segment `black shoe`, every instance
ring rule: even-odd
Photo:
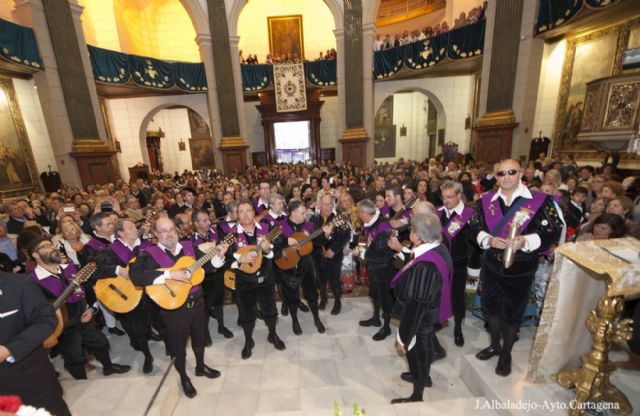
[[[192,384],[189,378],[185,378],[185,379],[181,381],[182,388],[185,394],[188,398],[192,398],[196,396],[197,392],[195,388]]]
[[[281,308],[281,313],[283,316],[287,316],[288,314],[288,307],[286,303],[284,302],[283,301]]]
[[[152,372],[153,370],[153,358],[151,357],[146,357],[143,366],[143,372],[144,374],[148,374]]]
[[[277,334],[272,334],[274,335],[269,335],[267,339],[268,342],[274,345],[274,347],[278,350],[282,350],[286,349],[286,347],[283,341],[279,338]]]
[[[374,335],[373,336],[373,340],[376,341],[380,341],[386,339],[390,334],[391,336],[391,332],[390,328],[383,327]]]
[[[339,301],[335,301],[332,309],[330,313],[332,314],[330,315],[338,315],[341,311],[341,302]]]
[[[131,366],[127,365],[121,365],[113,363],[110,368],[103,368],[103,375],[105,376],[109,376],[113,374],[122,374],[127,372],[131,370]]]
[[[126,333],[122,330],[116,327],[112,327],[114,328],[108,328],[108,332],[111,334],[119,336],[124,336]]]
[[[432,363],[433,362],[446,358],[447,354],[447,352],[446,351],[436,339],[433,359]]]
[[[424,400],[421,398],[407,397],[409,398],[396,398],[391,400],[391,404],[397,404],[415,402],[420,402]]]
[[[196,368],[195,373],[196,377],[200,377],[204,376],[210,379],[218,378],[221,374],[219,371],[204,365],[204,369],[200,369]]]
[[[505,357],[501,356],[498,362],[497,366],[495,370],[495,373],[501,376],[506,377],[510,375],[511,371],[511,356],[510,354]]]
[[[464,337],[461,331],[454,331],[454,342],[456,346],[460,347],[464,346],[464,342],[465,343]]]
[[[380,317],[372,317],[371,319],[359,321],[359,325],[363,327],[369,327],[373,326],[376,327],[380,327],[382,324],[379,318]]]
[[[325,310],[327,305],[327,301],[326,299],[322,299],[319,304],[318,307],[319,310]]]
[[[223,335],[225,338],[229,339],[234,337],[234,334],[227,328],[223,326],[219,327],[218,328],[218,333]]]
[[[325,333],[326,329],[322,322],[318,319],[319,320],[314,320],[314,323],[317,329],[318,333]]]
[[[294,319],[293,324],[293,330],[294,334],[298,335],[302,335],[302,330],[298,321]]]
[[[302,312],[306,313],[310,311],[309,307],[303,302],[299,302],[298,309]]]
[[[493,357],[493,356],[497,356],[500,355],[501,350],[497,350],[490,346],[489,346],[476,354],[476,358],[483,361],[487,360]]]
[[[252,348],[253,348],[255,344],[253,340],[254,339],[252,339],[247,342],[245,342],[245,344],[241,354],[242,355],[242,359],[247,359],[251,357],[252,353]]]

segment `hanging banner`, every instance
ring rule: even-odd
[[[288,112],[303,111],[307,109],[304,67],[302,63],[283,63],[273,65],[273,70],[276,106],[277,112]]]

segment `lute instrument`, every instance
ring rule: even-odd
[[[205,277],[205,273],[202,267],[215,256],[219,254],[220,250],[218,245],[205,253],[201,258],[197,260],[190,256],[184,256],[178,259],[172,267],[168,268],[159,268],[158,271],[172,271],[183,270],[188,272],[190,276],[190,281],[184,282],[170,279],[166,279],[164,283],[160,284],[153,284],[145,287],[145,291],[154,302],[164,309],[172,310],[180,308],[186,301],[192,287],[201,284]],[[236,234],[228,234],[221,242],[230,245],[234,243],[236,238]]]
[[[278,267],[283,270],[288,270],[296,266],[302,257],[311,254],[313,250],[312,240],[320,236],[323,232],[323,226],[322,226],[308,234],[306,232],[302,231],[294,233],[291,237],[298,241],[298,245],[285,248],[282,252],[282,255],[274,261]],[[332,227],[342,228],[348,226],[345,221],[341,216],[336,216],[328,225]]]
[[[257,245],[250,245],[238,248],[236,251],[240,256],[254,251],[257,255],[257,259],[253,262],[247,263],[240,263],[238,268],[242,271],[247,274],[251,274],[255,273],[260,269],[262,262],[263,256],[262,251],[260,246],[261,244],[261,239],[258,238]],[[273,240],[279,237],[282,233],[282,229],[279,225],[270,230],[269,232],[262,240],[263,241],[271,242]]]
[[[43,343],[43,348],[50,348],[56,345],[59,337],[62,333],[68,322],[68,317],[65,305],[67,298],[73,294],[77,290],[79,286],[87,281],[96,270],[96,262],[91,262],[73,275],[73,280],[58,298],[54,301],[52,305],[55,311],[57,322],[56,327],[53,332]]]

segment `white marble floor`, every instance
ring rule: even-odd
[[[206,350],[206,364],[221,371],[223,376],[214,380],[190,376],[199,394],[193,399],[186,398],[180,388],[175,369],[170,371],[148,415],[251,415],[270,416],[331,415],[335,403],[342,407],[344,415],[350,415],[354,403],[366,409],[367,415],[436,415],[445,412],[449,415],[495,415],[494,410],[478,410],[482,392],[472,393],[460,376],[463,360],[488,344],[488,336],[482,328],[482,321],[469,315],[465,322],[464,331],[466,343],[462,349],[453,345],[452,328],[444,328],[437,335],[448,353],[447,359],[434,363],[431,372],[433,387],[425,390],[423,403],[389,405],[391,398],[409,396],[412,387],[400,379],[399,374],[407,369],[406,363],[395,354],[393,336],[379,343],[370,339],[377,329],[358,327],[358,320],[369,317],[372,309],[367,298],[344,299],[342,313],[336,317],[329,314],[330,306],[321,316],[327,328],[326,334],[317,334],[310,313],[299,313],[304,335],[298,336],[292,333],[290,317],[279,317],[278,332],[286,344],[286,351],[278,351],[266,342],[267,328],[259,320],[254,334],[256,344],[251,359],[242,360],[240,354],[243,344],[242,331],[235,326],[238,311],[234,305],[225,307],[225,321],[236,337],[226,340],[214,330],[214,344]],[[143,415],[169,364],[162,343],[151,342],[155,363],[154,373],[144,376],[141,371],[143,356],[129,348],[127,337],[110,336],[113,362],[133,365],[132,372],[104,378],[100,368],[90,372],[88,381],[75,381],[65,371],[61,379],[67,402],[76,416]],[[524,327],[514,355],[514,374],[526,364],[534,330]],[[194,372],[193,354],[188,350],[188,371]],[[60,358],[53,361],[58,370],[63,372]]]

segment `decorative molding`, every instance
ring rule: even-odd
[[[229,137],[223,137],[220,143],[219,149],[242,148],[248,148],[249,146],[244,139],[240,136],[231,136]]]
[[[368,134],[364,128],[346,128],[342,133],[342,137],[338,140],[342,142],[345,141],[357,140],[360,141],[365,140],[369,140]]]
[[[492,126],[496,126],[509,125],[515,123],[515,116],[513,111],[514,110],[510,109],[508,110],[486,113],[482,116],[476,121],[476,127],[479,128]]]

